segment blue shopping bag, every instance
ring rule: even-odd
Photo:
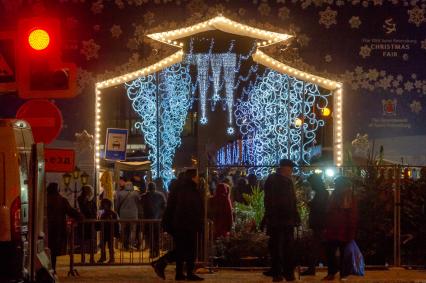
[[[342,272],[345,276],[350,275],[364,276],[365,272],[365,264],[364,259],[361,252],[359,248],[354,240],[353,240],[347,244],[345,248],[343,261],[343,265]]]

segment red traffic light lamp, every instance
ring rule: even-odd
[[[18,93],[21,98],[73,98],[76,94],[77,80],[76,65],[72,63],[66,63],[62,61],[62,54],[60,20],[52,18],[24,18],[19,20],[17,37],[17,73]]]
[[[46,31],[42,29],[33,29],[35,30],[31,31],[28,37],[28,42],[31,48],[35,50],[39,51],[43,50],[47,48],[50,42],[50,37],[47,31]]]

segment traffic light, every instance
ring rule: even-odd
[[[64,63],[62,60],[61,47],[61,39],[60,20],[52,18],[25,18],[19,20],[17,37],[17,71],[18,93],[21,98],[70,98],[76,96],[76,65],[72,63]]]

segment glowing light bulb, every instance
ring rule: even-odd
[[[327,107],[324,107],[326,108],[321,109],[322,116],[327,117],[331,114],[331,110]]]

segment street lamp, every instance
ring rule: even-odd
[[[71,174],[67,173],[66,173],[62,175],[64,184],[65,184],[66,188],[69,188],[69,186],[71,182],[71,176],[72,178]]]
[[[74,208],[77,208],[77,180],[79,179],[80,175],[80,169],[76,166],[73,172],[74,184],[75,184],[74,189]]]
[[[89,176],[89,174],[87,174],[84,170],[80,177],[81,178],[81,182],[82,186],[83,186],[87,185]]]

